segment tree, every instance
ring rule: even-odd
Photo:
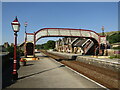
[[[43,43],[42,45],[36,45],[36,49],[44,49]]]
[[[49,40],[48,42],[44,44],[44,49],[54,49],[55,47],[55,41]]]
[[[119,36],[120,38],[120,32],[116,33],[115,33],[109,36],[107,36],[107,40],[111,43],[115,43],[120,42]]]
[[[54,49],[55,47],[55,41],[51,40],[48,41],[48,42],[41,45],[36,45],[36,48],[39,49],[46,49],[46,50],[50,49]]]

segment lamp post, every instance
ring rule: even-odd
[[[26,30],[28,23],[27,22],[24,23],[25,28],[25,32],[26,34]]]
[[[104,37],[104,26],[102,26],[102,34]]]
[[[19,32],[20,26],[20,24],[17,18],[17,15],[15,19],[11,24],[14,32],[14,57],[13,66],[13,70],[12,74],[13,76],[13,80],[17,80],[18,79],[17,66],[17,56],[16,52],[17,48],[16,49],[17,45],[17,32]]]
[[[24,43],[25,41],[24,46],[24,56],[27,57],[26,50],[26,41],[27,37],[26,32],[27,34],[26,30],[28,23],[26,22],[24,23],[25,29],[25,39]]]

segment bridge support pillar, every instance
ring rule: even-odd
[[[35,39],[36,41],[35,33],[34,31],[34,43],[33,54],[34,58],[35,56],[35,48],[36,43]]]

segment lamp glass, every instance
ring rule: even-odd
[[[19,25],[12,25],[13,27],[14,32],[18,32],[19,30]]]

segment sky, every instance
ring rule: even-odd
[[[27,31],[29,33],[33,33],[43,28],[66,28],[83,29],[92,30],[98,33],[101,33],[102,31],[101,29],[103,25],[105,28],[105,32],[114,31],[118,31],[118,3],[116,2],[2,2],[2,45],[4,42],[13,43],[14,43],[14,33],[11,26],[11,22],[15,19],[15,16],[17,16],[19,21],[21,25],[20,30],[18,33],[18,44],[22,44],[20,43],[24,42],[24,34],[25,30],[24,23],[26,21],[28,22]],[[49,40],[57,40],[60,38],[56,37],[46,37],[48,38],[43,38],[37,41],[37,44],[42,44]]]

